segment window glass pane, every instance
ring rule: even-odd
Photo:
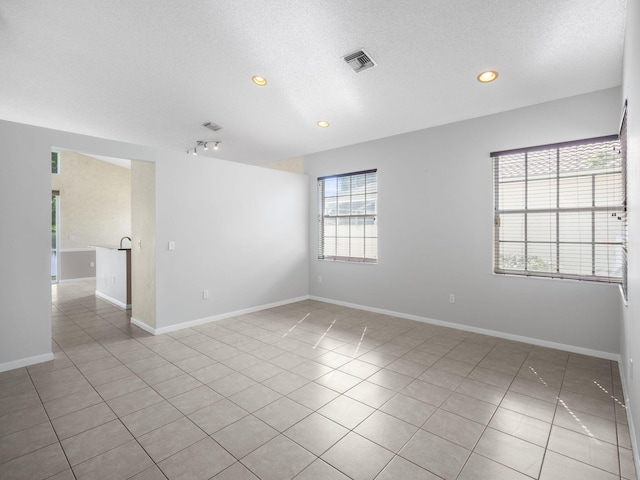
[[[620,216],[619,218],[616,212],[611,213],[606,211],[595,213],[595,241],[601,243],[620,243],[624,241],[625,228],[625,224]]]
[[[556,214],[553,212],[545,212],[543,213],[529,213],[527,216],[527,222],[528,240],[536,242],[556,242]]]
[[[337,218],[337,230],[336,235],[340,237],[349,237],[350,233],[350,220],[347,216],[346,218]]]
[[[324,187],[324,193],[325,197],[337,196],[337,179],[335,178],[329,178],[324,180],[323,179]]]
[[[593,203],[593,186],[594,176],[573,176],[575,177],[560,178],[559,204],[561,208],[590,207]]]
[[[378,238],[365,238],[365,259],[377,260],[378,256]]]
[[[556,188],[556,179],[547,179],[534,180],[529,182],[528,188],[527,209],[536,209],[556,207],[557,203]]]
[[[364,194],[366,190],[366,175],[354,175],[351,179],[351,194],[353,195]]]
[[[518,182],[501,183],[498,194],[499,196],[499,209],[504,210],[508,210],[525,209],[525,189],[526,183],[523,181],[516,181]]]
[[[557,175],[557,164],[558,162],[556,150],[542,150],[540,151],[536,151],[528,152],[526,157],[528,181],[533,181],[550,178],[554,180]]]
[[[338,237],[336,244],[337,245],[336,250],[336,255],[340,257],[349,257],[350,251],[350,238]]]
[[[591,244],[560,244],[559,252],[560,262],[560,269],[563,273],[578,275],[592,275],[592,248]]]
[[[351,215],[365,215],[365,205],[366,207],[365,198],[365,194],[359,195],[353,195],[351,198]]]
[[[337,215],[337,198],[335,197],[325,198],[325,200],[324,215],[328,215],[332,216]]]
[[[524,241],[525,239],[524,219],[525,215],[523,214],[503,214],[500,218],[500,239],[510,241]]]
[[[357,237],[361,237],[361,238],[365,236],[365,224],[364,217],[352,217],[350,220],[350,234],[352,238]]]
[[[524,243],[505,243],[501,242],[498,247],[499,250],[497,254],[498,258],[498,267],[507,270],[525,270],[525,252]]]
[[[561,212],[559,215],[559,238],[561,242],[592,242],[592,212]]]
[[[556,271],[556,244],[542,243],[529,243],[527,251],[527,270],[531,271],[551,273]]]
[[[620,277],[623,273],[623,257],[622,246],[618,245],[595,245],[595,263],[596,275],[615,277]]]
[[[623,180],[621,173],[613,173],[600,175],[595,178],[595,206],[605,206],[622,205],[624,192],[621,186]]]
[[[324,244],[324,255],[328,257],[332,257],[336,255],[336,239],[334,238],[330,238],[332,239],[327,239]]]
[[[364,258],[365,248],[364,242],[364,238],[356,238],[352,237],[351,242],[351,248],[350,257],[359,258]]]
[[[368,237],[377,237],[378,235],[378,231],[376,219],[375,217],[365,217],[365,236]]]
[[[334,218],[326,218],[324,222],[324,233],[325,237],[335,237],[337,234],[337,228],[336,230],[337,220]]]
[[[351,189],[351,178],[350,176],[346,176],[344,177],[339,177],[337,178],[338,186],[338,195],[350,195]]]
[[[350,197],[346,196],[340,196],[337,200],[337,214],[340,215],[350,215],[351,205]]]

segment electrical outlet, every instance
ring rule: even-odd
[[[454,302],[455,304],[455,294],[449,294],[449,303],[453,304]]]
[[[175,250],[175,241],[169,241],[168,244],[168,250]]]
[[[323,279],[322,276],[318,276],[317,278],[317,282],[320,283],[322,283]]]
[[[90,263],[90,267],[95,267],[95,262],[91,261]]]
[[[210,295],[209,294],[209,290],[203,290],[203,299],[209,299]]]

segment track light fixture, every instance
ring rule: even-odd
[[[198,154],[197,149],[201,147],[203,151],[208,151],[208,143],[213,143],[213,150],[219,150],[219,145],[222,141],[207,141],[209,142],[201,141],[197,141],[195,146],[193,149],[189,149],[185,152],[188,154],[196,155]]]

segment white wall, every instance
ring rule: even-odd
[[[307,203],[308,181],[306,176],[264,168],[185,155],[180,162],[157,162],[156,167],[156,191],[164,193],[157,198],[158,223],[157,228],[157,288],[158,308],[155,328],[161,329],[176,323],[192,321],[244,309],[253,305],[263,305],[308,295],[308,260]],[[175,250],[168,251],[168,241],[175,241]],[[203,290],[210,290],[210,299],[203,299]]]
[[[50,285],[49,259],[50,251],[50,153],[53,148],[121,158],[156,162],[156,238],[159,246],[170,240],[176,240],[175,256],[160,248],[156,251],[157,263],[157,312],[158,324],[164,327],[187,320],[202,318],[287,300],[306,294],[308,289],[307,181],[304,176],[257,167],[189,156],[181,152],[173,152],[8,122],[0,120],[0,211],[2,223],[0,238],[0,264],[2,268],[0,295],[0,371],[40,361],[51,354]],[[207,302],[202,301],[201,292],[208,284],[213,298]],[[247,218],[254,224],[246,224],[241,217],[249,207],[255,212]],[[265,227],[263,231],[256,231],[255,224]]]
[[[620,109],[619,88],[595,93],[306,156],[304,161],[310,184],[310,292],[313,296],[541,340],[611,354],[619,353],[619,294],[617,286],[556,280],[497,276],[492,274],[493,206],[491,152],[617,133]],[[379,263],[375,265],[349,264],[316,260],[317,236],[316,177],[371,168],[378,168],[379,194]],[[456,294],[456,304],[449,304],[449,293]]]
[[[621,368],[626,387],[627,405],[627,414],[635,423],[631,423],[632,440],[637,448],[640,437],[640,428],[637,423],[640,419],[640,355],[640,186],[640,61],[640,0],[627,0],[627,22],[625,44],[623,86],[622,97],[628,100],[628,149],[627,153],[628,159],[628,265],[628,307],[623,307],[623,323],[621,339],[622,360]],[[637,455],[636,447],[636,466],[640,466],[640,459]],[[632,374],[630,366],[631,359],[635,362]]]

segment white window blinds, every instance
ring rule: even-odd
[[[377,170],[364,171],[318,178],[318,259],[376,263],[378,259]]]
[[[620,152],[620,144],[617,135],[574,142],[492,153],[494,172],[494,272],[501,273],[622,283],[625,275],[626,211],[625,169]]]

